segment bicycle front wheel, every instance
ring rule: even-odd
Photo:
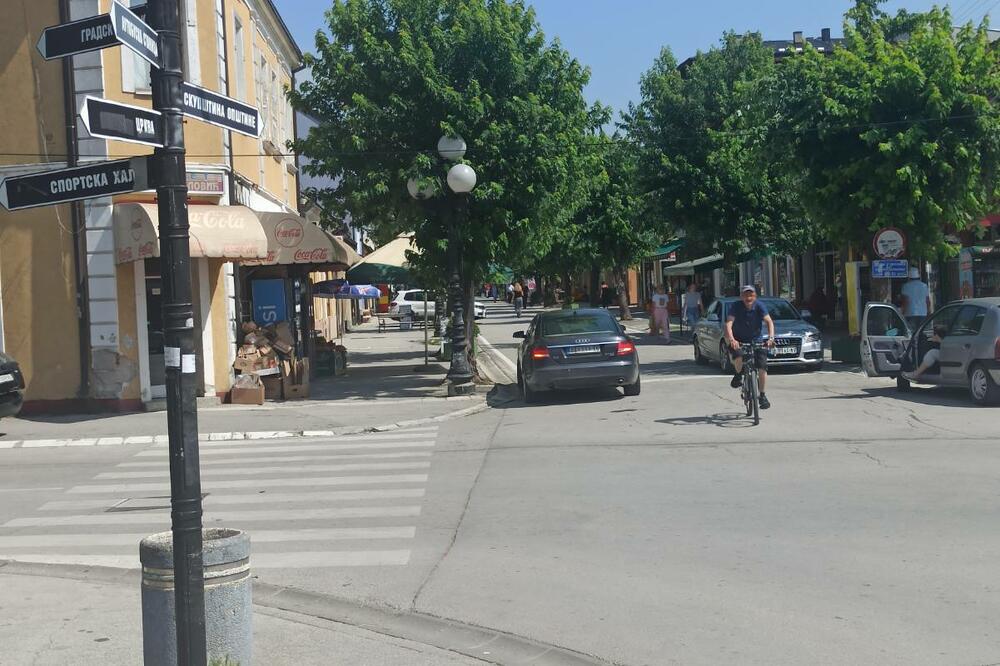
[[[759,425],[760,420],[759,411],[759,390],[758,383],[759,379],[757,373],[751,373],[750,390],[750,401],[752,408],[753,425]]]

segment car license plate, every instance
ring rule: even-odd
[[[780,356],[794,356],[798,354],[798,348],[791,346],[786,347],[777,347],[774,349],[775,355]]]
[[[593,354],[600,353],[600,345],[589,345],[587,346],[582,346],[572,347],[567,350],[568,354],[572,355]]]
[[[12,374],[0,374],[0,384],[4,383],[13,382],[14,378]]]

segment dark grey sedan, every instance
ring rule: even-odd
[[[518,382],[526,402],[533,402],[541,391],[621,386],[626,396],[635,396],[640,394],[639,363],[634,343],[611,314],[602,309],[566,309],[540,313],[534,317],[527,330],[515,332],[513,337],[523,339],[519,351],[517,365]]]
[[[21,408],[23,401],[23,391],[25,387],[25,382],[18,363],[12,358],[0,351],[0,418],[17,415]]]

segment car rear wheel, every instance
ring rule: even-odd
[[[981,364],[976,364],[969,373],[969,390],[972,400],[978,405],[984,406],[1000,404],[1000,387],[992,379],[986,368]]]
[[[700,344],[696,338],[692,340],[694,351],[694,358],[695,362],[699,365],[707,365],[709,361],[708,360],[701,351]]]
[[[625,385],[623,388],[625,396],[636,396],[640,395],[641,383],[641,377],[637,377],[636,381],[630,385]]]
[[[518,382],[524,402],[529,404],[537,402],[537,392],[531,389],[524,378],[523,373],[519,367],[518,372]]]

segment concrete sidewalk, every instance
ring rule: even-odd
[[[105,581],[87,581],[28,573],[6,573],[7,567],[0,566],[0,586],[4,591],[0,605],[0,666],[31,664],[39,666],[133,664],[142,663],[142,638],[140,592],[137,572],[124,573],[121,583],[110,584]],[[253,620],[254,664],[280,665],[339,664],[382,666],[464,665],[489,663],[454,652],[314,616],[255,605]]]
[[[343,342],[348,349],[348,366],[344,375],[317,379],[310,384],[310,399],[281,402],[268,401],[263,405],[219,405],[199,408],[199,430],[203,438],[234,439],[266,437],[266,433],[320,433],[326,435],[394,427],[398,424],[410,425],[464,415],[484,403],[481,395],[448,398],[445,377],[447,366],[430,358],[425,366],[423,329],[404,331],[394,329],[380,333],[372,323],[346,336]],[[30,446],[74,446],[149,443],[158,437],[164,441],[167,432],[166,411],[123,414],[38,415],[0,420],[0,448],[20,447],[31,441]]]

